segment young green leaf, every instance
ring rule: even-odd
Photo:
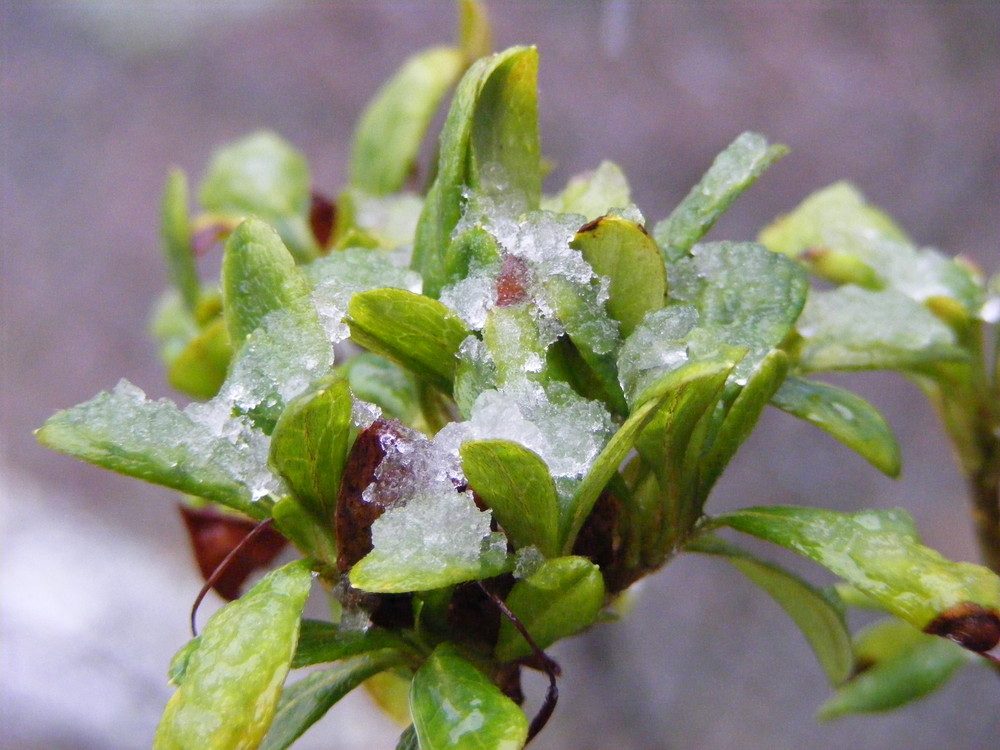
[[[473,490],[482,498],[515,546],[519,548],[535,545],[547,558],[559,553],[559,503],[555,486],[546,464],[538,455],[519,444],[504,440],[481,440],[465,443],[460,447],[463,470]]]
[[[507,605],[524,626],[540,648],[544,648],[593,624],[604,605],[605,588],[600,569],[586,558],[575,556],[567,556],[547,560],[532,574],[516,583],[506,598]],[[506,618],[501,624],[494,656],[502,662],[531,655],[533,651],[530,645]]]
[[[300,395],[314,382],[330,374],[334,356],[333,347],[314,309],[310,305],[302,311],[279,309],[269,313],[262,319],[260,326],[245,338],[230,367],[230,371],[218,395],[208,406],[217,409],[223,407],[240,415],[246,415],[253,425],[269,436],[288,402]]]
[[[200,284],[192,244],[191,224],[188,212],[188,190],[186,177],[183,171],[174,168],[169,174],[164,189],[161,201],[161,235],[163,247],[172,283],[179,292],[187,307],[192,312],[196,309],[200,294]]]
[[[855,451],[877,468],[891,477],[898,476],[901,466],[901,458],[899,448],[891,429],[880,413],[864,399],[846,390],[827,384],[796,377],[787,377],[770,401],[773,405],[822,429]]]
[[[873,291],[850,285],[830,291],[812,293],[797,324],[802,340],[799,346],[799,368],[805,372],[840,369],[917,369],[944,360],[962,360],[966,355],[957,343],[954,332],[921,304],[892,289]]]
[[[701,180],[669,216],[655,226],[653,236],[667,259],[674,260],[684,255],[707,233],[718,219],[742,193],[754,183],[770,166],[787,153],[787,148],[781,145],[770,145],[760,134],[745,132],[719,154]]]
[[[180,686],[184,680],[191,655],[197,650],[201,643],[201,636],[196,636],[190,640],[175,653],[171,660],[168,670],[168,683],[176,687]]]
[[[405,424],[413,424],[420,411],[419,394],[416,379],[411,374],[392,362],[378,355],[368,352],[363,352],[348,360],[341,369],[341,374],[346,377],[352,393],[359,399],[377,405],[387,417],[396,419]]]
[[[235,218],[256,217],[276,227],[298,260],[307,261],[316,256],[317,248],[307,220],[311,200],[309,167],[303,156],[275,134],[263,131],[252,134],[217,151],[201,186],[199,200],[207,211]]]
[[[843,606],[833,591],[817,589],[782,567],[762,560],[742,549],[717,537],[706,535],[695,538],[685,549],[694,552],[721,556],[774,599],[796,624],[804,635],[831,684],[838,685],[849,677],[854,663],[850,635],[844,617]]]
[[[585,286],[574,283],[559,275],[554,275],[545,281],[546,291],[567,334],[584,363],[601,387],[601,398],[613,412],[623,415],[628,413],[628,408],[616,368],[616,361],[621,342],[617,324],[599,302],[596,280]]]
[[[167,379],[171,386],[198,399],[209,399],[216,395],[224,382],[228,367],[234,354],[224,318],[217,317],[186,343],[184,348],[168,366]]]
[[[449,490],[420,490],[402,506],[390,508],[371,525],[373,549],[350,569],[350,582],[355,588],[376,593],[398,593],[436,589],[465,581],[493,577],[511,569],[513,561],[506,553],[506,538],[490,530],[491,514],[478,510],[470,492],[456,492]]]
[[[526,377],[545,379],[544,367],[547,348],[538,323],[536,310],[525,303],[506,306],[496,306],[488,311],[482,333],[483,342],[495,367],[496,383],[501,386],[522,380]]]
[[[608,215],[612,209],[626,209],[632,205],[630,189],[624,174],[617,165],[609,161],[602,161],[595,170],[572,177],[562,192],[555,196],[542,199],[542,209],[550,211],[583,215],[588,222]],[[662,263],[657,249],[657,259],[662,267]]]
[[[329,377],[318,382],[308,391],[290,402],[282,413],[273,431],[270,452],[270,463],[285,480],[295,497],[314,517],[317,522],[328,526],[332,521],[351,432],[352,399],[348,384],[340,378]]]
[[[716,352],[723,346],[745,348],[747,353],[734,369],[731,386],[738,386],[756,370],[763,359],[787,337],[803,309],[808,291],[808,283],[802,268],[754,243],[720,242],[696,246],[691,256],[669,265],[671,301],[692,304],[698,311],[697,327],[688,334],[687,348],[692,359]]]
[[[492,32],[489,18],[484,4],[476,0],[459,0],[459,45],[465,60],[469,64],[480,58],[490,54],[492,47]]]
[[[921,303],[937,296],[957,301],[969,315],[977,313],[983,301],[982,288],[969,267],[932,249],[918,249],[901,229],[882,211],[866,203],[864,198],[850,183],[840,182],[818,191],[807,198],[790,214],[779,219],[761,233],[761,242],[773,250],[798,260],[816,273],[837,283],[848,281],[874,289],[889,287]]]
[[[537,115],[537,52],[534,48],[514,47],[478,61],[471,66],[459,83],[442,132],[437,176],[428,193],[415,235],[412,265],[424,277],[424,293],[436,297],[447,283],[444,261],[452,235],[464,208],[466,191],[471,189],[511,207],[515,213],[537,208],[540,198],[541,173]]]
[[[921,633],[909,625],[897,620],[886,620],[876,624],[859,635],[855,647],[859,664],[863,667],[862,671],[840,687],[818,710],[817,719],[829,720],[853,713],[864,713],[890,710],[920,698],[940,687],[970,658],[970,654],[953,643]]]
[[[420,747],[438,750],[520,750],[527,739],[528,723],[524,713],[477,669],[447,643],[437,647],[421,668],[417,671],[411,684],[410,701],[411,711]]]
[[[317,664],[337,661],[364,654],[389,650],[404,652],[409,651],[409,646],[399,637],[390,631],[380,628],[370,628],[366,630],[349,630],[331,622],[303,618],[297,647],[291,664],[292,668],[300,668]]]
[[[224,251],[222,269],[222,290],[226,321],[234,348],[239,350],[247,336],[260,327],[266,314],[283,309],[297,316],[315,315],[309,296],[309,286],[278,234],[268,225],[258,219],[249,219],[239,225],[228,240]]]
[[[396,746],[395,750],[420,750],[419,739],[415,727],[411,724],[401,734]]]
[[[462,342],[470,333],[459,317],[437,300],[399,289],[379,289],[357,294],[351,299],[348,309],[351,337],[357,343],[402,365],[418,376],[446,393],[450,393],[458,361],[456,355]]]
[[[149,401],[141,390],[123,379],[112,392],[103,392],[89,401],[51,416],[36,434],[41,444],[105,468],[211,500],[243,512],[257,519],[267,518],[268,512],[266,506],[252,500],[254,494],[248,484],[262,468],[255,464],[255,458],[192,419],[169,400]]]
[[[194,338],[199,335],[201,328],[197,315],[187,307],[179,291],[173,287],[164,292],[154,304],[149,329],[152,336],[158,342],[161,361],[169,367],[180,355]]]
[[[311,673],[297,682],[286,687],[282,694],[269,730],[259,746],[261,750],[285,750],[341,699],[368,679],[399,664],[401,660],[399,655],[391,651],[382,651],[356,656],[332,668]]]
[[[640,434],[655,417],[676,407],[684,392],[691,389],[717,392],[732,369],[732,363],[720,362],[694,363],[665,375],[645,389],[634,405],[630,415],[612,437],[598,456],[577,490],[572,503],[573,513],[562,533],[564,550],[571,546],[598,497],[633,448]]]
[[[332,569],[336,565],[337,555],[337,546],[332,527],[329,523],[319,523],[314,515],[305,509],[293,495],[286,495],[276,502],[271,510],[275,526],[281,534],[295,545],[304,556],[311,558]]]
[[[703,498],[707,496],[739,448],[755,427],[764,409],[786,376],[788,369],[788,358],[781,349],[772,349],[761,361],[731,401],[726,400],[712,413],[698,472],[698,492]]]
[[[207,623],[197,648],[189,657],[182,684],[168,702],[155,735],[153,747],[157,750],[200,748],[216,750],[257,747],[267,731],[275,712],[297,639],[301,614],[311,586],[312,575],[304,561],[298,561],[270,573],[241,598],[218,611]]]
[[[966,604],[975,605],[1000,620],[1000,578],[988,569],[971,563],[953,562],[919,543],[911,518],[902,510],[870,510],[851,514],[806,507],[771,506],[744,509],[716,518],[712,525],[725,525],[785,547],[819,563],[882,605],[886,610],[921,630]]]
[[[596,273],[610,280],[609,297],[607,307],[609,314],[620,323],[622,336],[628,336],[649,312],[663,307],[667,288],[666,271],[656,244],[639,224],[620,217],[611,215],[602,217],[587,224],[579,231],[570,246],[579,250]]]
[[[473,560],[463,551],[454,552],[437,550],[434,554],[418,548],[408,557],[403,549],[387,551],[377,547],[350,570],[350,584],[359,590],[376,593],[400,593],[431,590],[471,580],[480,580],[497,576],[513,569],[513,560],[494,547]]]
[[[443,97],[458,79],[465,63],[461,51],[453,47],[434,47],[411,57],[378,92],[359,120],[355,131],[349,178],[352,186],[374,195],[386,195],[399,191],[412,172],[426,131]]]

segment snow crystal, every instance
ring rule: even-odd
[[[405,505],[392,507],[376,520],[371,529],[373,545],[380,553],[392,555],[403,566],[412,555],[418,555],[426,567],[426,560],[438,560],[441,567],[460,565],[476,566],[482,555],[505,550],[505,541],[501,534],[493,534],[490,529],[491,513],[478,510],[470,492],[456,492],[452,489],[433,493],[423,488],[410,497]]]
[[[524,381],[496,390],[485,390],[474,403],[468,426],[469,440],[502,439],[518,443],[536,453],[545,461],[554,477],[580,478],[585,474],[610,437],[614,428],[609,414],[599,402],[588,400],[578,395],[566,384],[556,383],[545,388],[531,381]]]
[[[381,288],[396,288],[418,293],[422,290],[422,280],[415,271],[395,266],[388,254],[375,250],[356,248],[348,248],[317,260],[303,267],[307,276],[313,284],[312,301],[330,341],[335,344],[347,338],[349,334],[348,326],[343,322],[351,298],[355,293]]]
[[[642,322],[625,341],[618,359],[619,379],[625,393],[630,399],[634,399],[650,384],[665,373],[678,368],[688,361],[688,337],[699,321],[698,311],[693,306],[679,305],[651,312],[645,316]]]
[[[439,297],[440,301],[456,312],[471,329],[480,330],[484,327],[488,311],[495,305],[496,291],[496,274],[484,269],[455,283],[444,287]]]
[[[542,565],[545,561],[545,557],[536,546],[532,545],[517,550],[515,554],[515,565],[513,573],[516,578],[521,579],[529,577],[535,573]]]

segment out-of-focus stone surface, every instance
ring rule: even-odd
[[[168,689],[164,675],[169,657],[185,638],[186,607],[199,586],[170,493],[47,453],[29,434],[54,410],[80,402],[125,376],[155,396],[170,395],[144,328],[150,305],[165,283],[156,238],[158,195],[167,167],[179,164],[196,180],[215,146],[261,126],[277,130],[308,155],[317,188],[334,193],[343,180],[352,124],[373,90],[409,53],[448,38],[454,11],[450,2],[347,2],[195,3],[11,2],[0,3],[0,273],[2,484],[0,742],[6,749],[147,747]],[[609,157],[624,167],[646,217],[660,219],[683,196],[717,151],[742,130],[756,129],[794,149],[721,222],[714,237],[745,238],[814,189],[847,178],[897,218],[916,240],[969,256],[991,271],[1000,265],[1000,8],[992,4],[644,3],[492,3],[497,47],[526,42],[540,46],[543,147],[555,164],[549,188]],[[977,750],[994,746],[1000,731],[995,675],[969,669],[940,694],[896,714],[817,725],[810,716],[827,689],[803,641],[778,608],[717,561],[684,558],[644,585],[630,617],[559,647],[566,675],[559,712],[534,747],[543,748],[884,748]],[[712,501],[716,509],[752,503],[801,503],[849,508],[902,505],[913,512],[928,542],[957,559],[975,558],[958,477],[932,414],[914,387],[896,378],[865,376],[845,380],[879,404],[899,432],[906,464],[901,482],[885,480],[826,436],[775,412],[743,450]],[[307,735],[303,748],[391,747],[393,730],[356,699]],[[823,572],[791,562],[818,582]]]

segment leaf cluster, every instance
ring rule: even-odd
[[[1000,640],[1000,578],[987,567],[949,561],[923,545],[905,510],[840,513],[809,507],[757,507],[713,517],[706,508],[713,487],[768,405],[820,427],[890,477],[900,472],[900,452],[885,419],[860,396],[813,378],[821,370],[893,369],[917,381],[941,407],[966,469],[995,491],[998,467],[996,391],[982,365],[987,287],[974,270],[933,250],[921,249],[845,183],[818,192],[751,242],[709,242],[704,238],[722,213],[786,152],[753,132],[737,137],[668,217],[650,225],[631,201],[625,176],[609,161],[545,196],[537,108],[537,50],[522,46],[489,55],[489,28],[478,4],[465,2],[458,43],[418,53],[383,87],[360,120],[346,186],[334,202],[313,194],[306,159],[277,135],[259,132],[218,151],[202,181],[193,218],[185,175],[171,172],[163,193],[161,235],[173,286],[160,303],[154,327],[171,384],[197,400],[183,409],[168,399],[152,400],[128,381],[48,420],[37,435],[44,444],[92,463],[186,493],[188,501],[273,524],[304,558],[274,571],[215,615],[173,661],[169,679],[177,685],[156,735],[155,747],[286,748],[343,696],[362,684],[407,724],[399,748],[518,748],[530,738],[519,678],[524,668],[555,670],[541,650],[614,614],[619,595],[686,551],[723,558],[779,603],[803,632],[836,692],[820,716],[886,709],[920,696]],[[817,561],[845,583],[822,590],[720,535],[725,528],[763,539]],[[452,87],[432,179],[424,191],[408,189],[426,131]],[[331,621],[301,619],[314,576],[333,597]],[[858,603],[881,610],[887,619],[851,640],[845,609]],[[195,255],[223,243],[219,285],[201,282]],[[289,670],[324,665],[282,688]],[[810,272],[829,286],[812,287]]]

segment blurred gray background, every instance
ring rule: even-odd
[[[374,89],[412,52],[452,38],[455,8],[448,2],[4,2],[0,7],[0,114],[2,299],[0,628],[0,745],[11,750],[146,748],[169,690],[164,677],[169,657],[185,641],[187,609],[199,585],[170,493],[44,451],[30,434],[54,410],[78,403],[126,376],[153,396],[171,396],[146,333],[149,306],[165,284],[156,238],[158,196],[167,168],[178,164],[197,180],[214,147],[259,127],[275,128],[310,158],[316,187],[333,194],[343,182],[351,126]],[[893,215],[919,242],[964,255],[993,271],[1000,265],[1000,7],[993,3],[491,2],[496,47],[528,42],[539,45],[543,148],[555,164],[549,188],[609,157],[629,174],[638,205],[652,221],[666,215],[725,144],[746,128],[757,130],[793,149],[719,224],[714,238],[747,238],[814,189],[846,177]],[[967,670],[939,694],[895,714],[816,724],[811,715],[828,690],[804,641],[779,609],[721,562],[683,558],[644,584],[629,617],[560,646],[563,698],[553,723],[533,746],[543,749],[882,748],[983,750],[1000,738],[1000,683],[983,669]],[[757,503],[804,503],[842,508],[905,506],[914,514],[929,543],[958,559],[976,559],[960,482],[934,415],[913,386],[897,378],[864,375],[846,380],[880,406],[897,429],[906,462],[902,481],[887,480],[825,435],[780,413],[769,413],[716,492],[714,509]],[[356,695],[304,737],[304,748],[391,748],[398,731]],[[828,582],[821,570],[791,562],[817,582]]]

